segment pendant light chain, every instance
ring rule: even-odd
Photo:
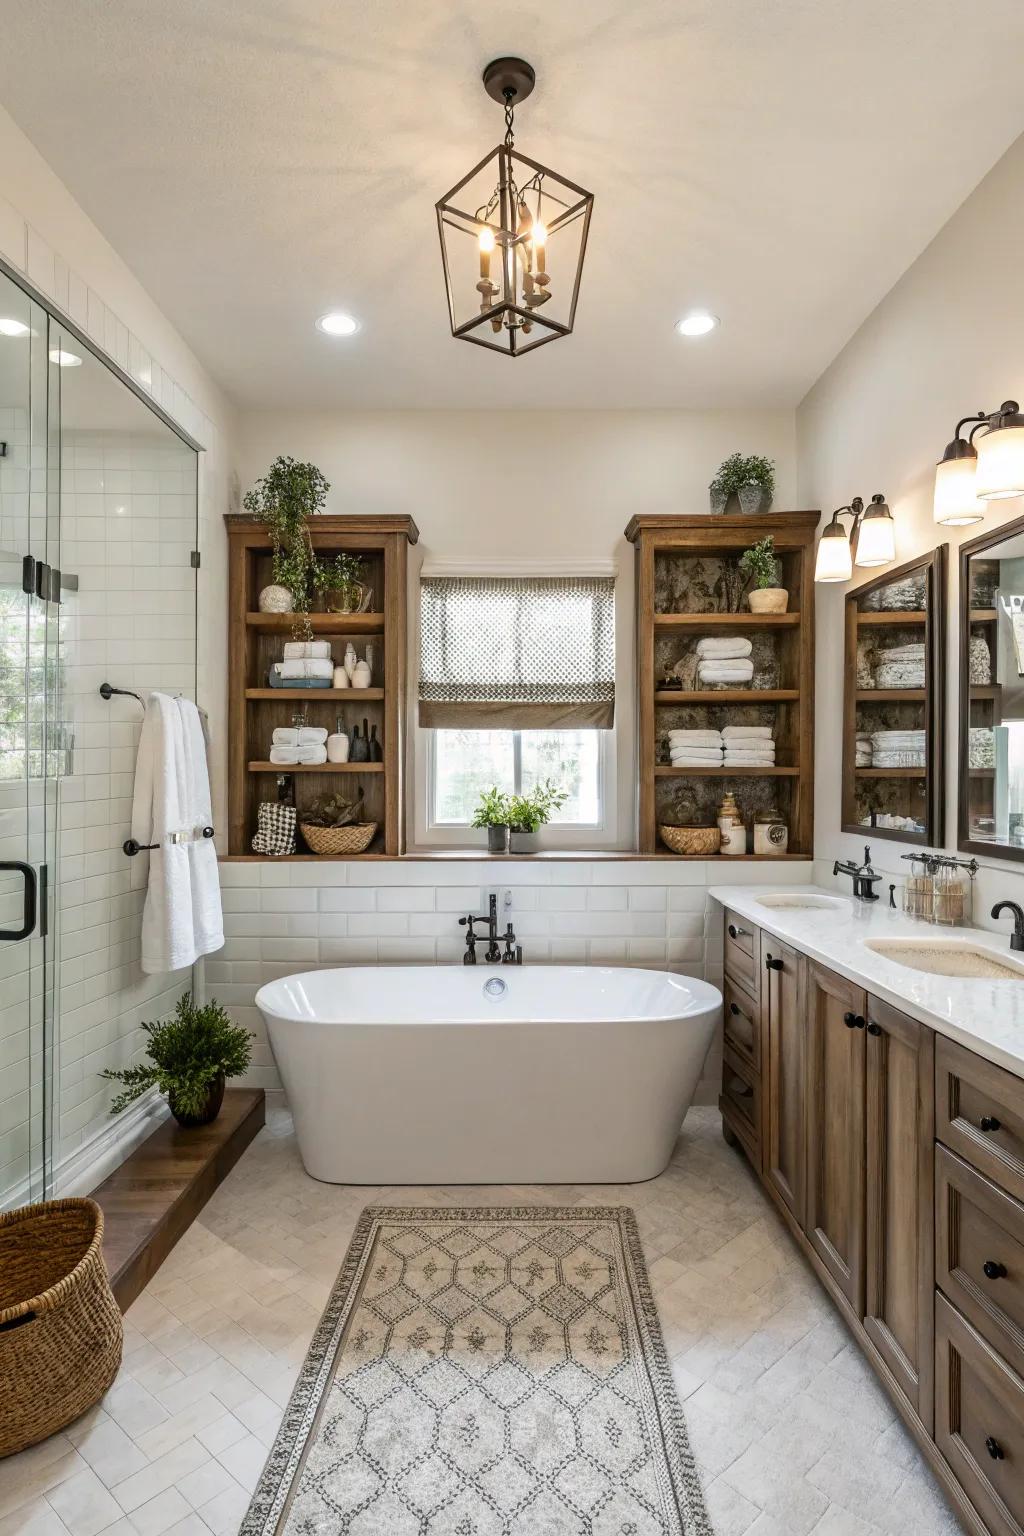
[[[505,101],[505,123],[506,127],[505,140],[505,147],[510,153],[514,147],[514,104],[515,92],[511,87],[507,87],[503,93]]]

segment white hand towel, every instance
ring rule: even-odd
[[[176,701],[181,721],[185,750],[185,776],[187,789],[186,826],[194,834],[186,845],[191,888],[194,959],[224,946],[223,919],[217,858],[213,837],[203,837],[203,829],[212,826],[212,801],[205,742],[199,710],[192,700],[180,696]]]
[[[317,746],[325,744],[328,736],[326,728],[302,726],[298,730],[298,745],[303,746],[313,745]]]
[[[684,740],[702,737],[711,737],[719,741],[723,734],[721,730],[703,727],[701,728],[679,728],[669,730],[668,734],[669,738],[678,738]]]
[[[773,728],[768,726],[726,726],[721,733],[726,746],[732,741],[751,740],[772,740],[773,734]]]
[[[275,668],[283,678],[308,678],[323,677],[333,679],[334,668],[331,659],[302,659],[288,660],[275,664]]]
[[[299,730],[293,726],[288,728],[275,728],[272,737],[272,747],[297,747],[299,740]]]
[[[310,659],[329,659],[331,655],[331,642],[324,640],[314,640],[312,641],[290,641],[285,643],[283,649],[283,660]]]
[[[753,678],[753,663],[703,663],[698,666],[697,677],[699,683],[747,683]]]
[[[292,746],[281,746],[273,745],[270,750],[269,761],[278,766],[293,765],[299,763],[299,748],[297,744]]]
[[[736,753],[726,757],[724,764],[726,768],[734,766],[765,767],[773,767],[775,763],[774,757],[769,758],[761,757],[751,754],[745,754]]]
[[[716,757],[714,761],[692,754],[688,754],[672,759],[672,766],[678,768],[684,767],[707,768],[720,767],[722,762],[721,757]]]
[[[720,733],[707,731],[682,732],[668,731],[668,739],[670,746],[687,747],[685,746],[721,747],[722,739]]]
[[[299,763],[313,765],[324,763],[327,759],[326,747],[322,745],[308,744],[300,744],[297,750]]]
[[[699,658],[743,658],[750,657],[752,653],[752,644],[750,640],[740,637],[724,637],[719,639],[707,637],[698,641],[696,649]]]
[[[688,760],[703,761],[709,763],[722,762],[722,748],[682,747],[680,748],[670,748],[670,760],[673,764],[680,760]]]
[[[140,844],[156,844],[149,856],[148,882],[141,927],[141,967],[147,974],[160,974],[184,968],[196,959],[192,918],[192,897],[187,844],[168,842],[169,835],[186,830],[186,784],[185,743],[180,713],[173,697],[160,693],[150,694],[138,746],[130,833]]]

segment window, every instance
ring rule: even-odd
[[[552,818],[552,827],[599,827],[602,823],[602,759],[600,733],[590,730],[521,731],[440,729],[432,732],[432,771],[430,775],[430,821],[436,827],[468,827],[480,794],[495,785],[507,793],[525,794],[549,779],[570,796]]]

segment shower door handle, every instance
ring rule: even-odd
[[[29,937],[35,928],[37,912],[37,875],[32,865],[21,861],[0,861],[0,872],[11,871],[20,871],[25,880],[24,893],[23,921],[20,929],[0,929],[0,940],[20,941]]]

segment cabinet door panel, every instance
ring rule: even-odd
[[[767,1020],[767,1066],[763,1072],[764,1086],[765,1177],[802,1226],[805,1214],[806,1137],[805,1079],[804,960],[797,952],[767,934],[762,934],[762,1020]]]
[[[864,1284],[865,1152],[865,991],[814,962],[807,963],[807,1147],[805,1232],[821,1261],[860,1319],[863,1315]]]
[[[934,1148],[934,1036],[931,1030],[878,999],[868,998],[866,1040],[866,1261],[865,1328],[909,1401],[929,1429],[932,1421],[934,1255],[933,1226]]]

